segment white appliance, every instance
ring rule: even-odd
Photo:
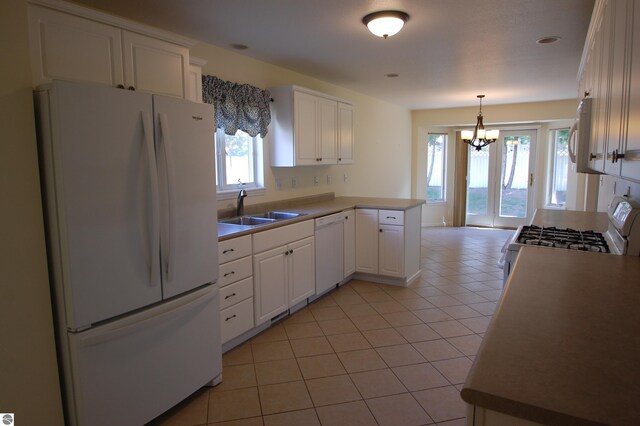
[[[608,209],[608,217],[609,225],[606,232],[601,233],[583,229],[579,230],[566,228],[560,229],[554,227],[522,226],[518,228],[513,237],[506,242],[503,248],[503,281],[505,285],[521,247],[525,245],[533,245],[559,249],[572,249],[617,255],[640,256],[640,204],[624,197],[615,196]]]
[[[592,98],[585,97],[581,100],[577,109],[576,119],[570,130],[568,149],[569,155],[571,162],[575,164],[575,171],[581,173],[600,174],[589,167],[590,155],[591,124],[592,102]]]
[[[50,274],[52,283],[59,362],[61,369],[67,424],[80,425],[144,424],[170,408],[201,387],[221,380],[221,351],[219,315],[218,262],[212,106],[109,87],[57,81],[36,91],[36,103]]]
[[[315,242],[316,298],[338,285],[344,279],[344,227],[345,213],[337,213],[331,215],[325,216],[315,219]]]

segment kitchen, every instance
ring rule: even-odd
[[[3,3],[3,39],[12,40],[9,50],[13,65],[3,67],[3,126],[3,149],[9,149],[7,156],[3,153],[3,168],[8,174],[1,182],[22,182],[19,188],[11,186],[6,189],[14,211],[10,212],[3,207],[3,214],[12,214],[3,222],[12,243],[8,245],[4,280],[23,283],[20,291],[3,285],[3,291],[10,291],[2,300],[11,304],[3,309],[8,321],[24,323],[26,329],[8,330],[3,328],[4,341],[11,342],[15,352],[3,366],[14,365],[9,381],[13,384],[11,401],[25,406],[24,411],[29,411],[29,401],[35,398],[43,404],[39,412],[46,420],[33,420],[34,424],[54,423],[49,419],[61,417],[59,404],[53,396],[57,391],[56,361],[51,358],[53,345],[50,327],[50,305],[43,244],[42,215],[39,196],[31,99],[32,84],[26,21],[26,2]],[[307,76],[210,45],[202,44],[194,52],[195,56],[210,58],[205,72],[229,80],[248,82],[263,87],[295,83],[349,99],[358,105],[358,118],[370,117],[367,125],[361,125],[357,131],[357,140],[381,141],[362,149],[358,144],[355,165],[330,169],[332,186],[321,186],[322,192],[330,191],[367,196],[408,198],[412,196],[413,174],[407,165],[418,161],[412,152],[419,152],[418,129],[436,125],[471,123],[477,112],[477,105],[451,111],[441,110],[430,114],[425,111],[411,113],[408,109],[326,83]],[[511,108],[487,106],[485,114],[493,122],[541,121],[562,119],[569,120],[574,117],[576,102],[572,100],[542,103]],[[315,194],[318,190],[313,183],[314,171],[303,169],[290,171],[273,171],[266,175],[267,188],[276,188],[277,179],[283,180],[282,192],[272,191],[259,202]],[[621,185],[629,186],[633,197],[638,199],[638,185],[619,179],[618,191],[624,191]],[[393,141],[394,155],[389,155],[388,145],[383,141]],[[442,222],[439,211],[435,220],[426,218],[425,223]],[[614,180],[605,177],[605,187],[613,186]],[[291,178],[295,178],[299,186],[291,188]],[[376,122],[375,117],[384,117],[384,124]],[[223,201],[219,207],[227,207],[231,201]],[[15,141],[16,145],[5,146],[5,141]],[[15,359],[23,357],[25,363],[15,363]],[[370,164],[385,164],[385,167],[371,167]]]

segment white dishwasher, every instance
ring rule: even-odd
[[[344,279],[344,222],[345,214],[341,212],[315,219],[315,243],[316,297],[334,287]]]

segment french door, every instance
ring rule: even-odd
[[[469,147],[469,152],[467,168],[467,192],[466,223],[473,226],[504,227],[515,227],[529,223],[533,213],[533,176],[537,130],[518,130],[516,131],[500,131],[500,137],[496,142],[476,151],[474,147]]]

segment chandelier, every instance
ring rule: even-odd
[[[466,130],[462,131],[461,135],[463,142],[467,143],[479,151],[484,147],[496,141],[499,136],[499,130],[486,130],[483,123],[482,106],[482,100],[486,95],[477,95],[480,101],[480,110],[477,117],[477,122],[474,131]]]

